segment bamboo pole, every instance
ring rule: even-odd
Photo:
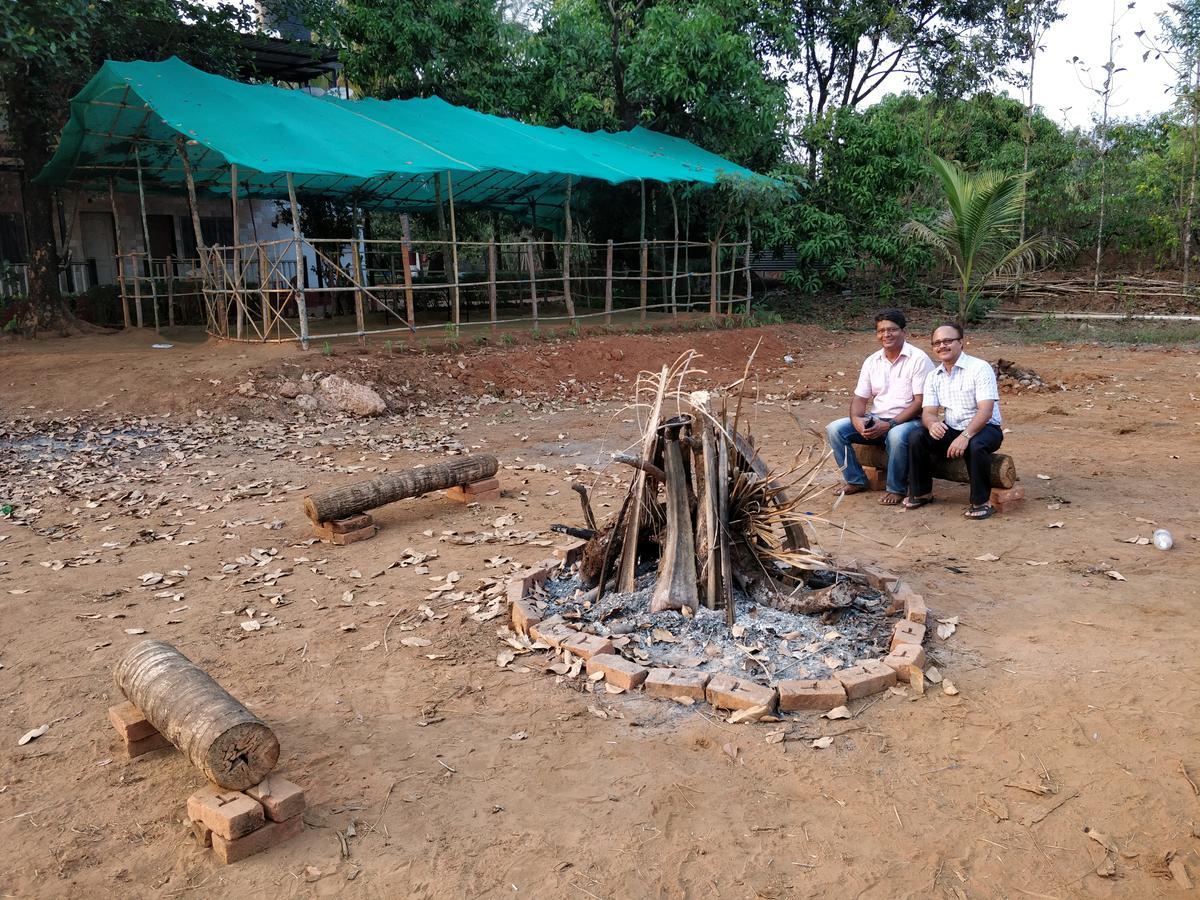
[[[489,313],[492,333],[496,332],[497,324],[496,249],[494,236],[489,237],[487,250],[488,288]]]
[[[538,299],[537,292],[535,258],[532,240],[527,238],[526,247],[526,252],[527,262],[530,280],[530,286],[532,310],[532,318],[535,330],[538,324]]]
[[[448,169],[446,174],[449,205],[452,264],[452,298],[453,320],[456,332],[460,324],[460,306],[459,273],[457,246],[456,221],[453,186],[451,173]]]
[[[605,324],[611,324],[612,319],[613,299],[613,272],[614,250],[613,241],[610,237],[607,242],[606,259],[605,304]]]
[[[289,172],[287,176],[287,181],[294,239],[294,246],[296,269],[296,296],[302,347],[307,350],[309,342],[309,326],[304,289],[304,258],[302,248],[303,239],[300,226],[299,211],[294,184],[293,173]]]
[[[238,205],[238,164],[231,164],[230,175],[232,213],[233,249],[232,259],[233,269],[234,301],[236,305],[236,336],[239,340],[243,338],[245,313],[243,294],[243,275],[241,263],[239,216]]]
[[[670,294],[670,303],[672,316],[677,318],[678,314],[677,297],[678,264],[679,256],[679,225],[677,204],[673,188],[669,186],[668,190],[672,208],[673,230],[672,276]]]
[[[150,284],[151,300],[153,305],[155,328],[156,333],[160,333],[159,318],[159,313],[157,305],[157,291],[154,279],[153,267],[146,209],[142,170],[140,158],[140,148],[135,143],[135,159],[138,181],[140,211]],[[139,327],[142,327],[140,302],[138,308]]]
[[[570,264],[572,233],[571,203],[572,187],[572,177],[568,176],[566,182],[566,191],[564,203],[564,214],[565,218],[562,269],[564,296],[567,315],[574,325],[576,319],[570,279]]]
[[[108,185],[113,218],[117,255],[117,271],[123,317],[123,323],[125,328],[131,327],[131,319],[125,277],[125,261],[123,256],[120,224],[113,177],[109,177]]]
[[[356,203],[353,208],[354,234],[351,244],[352,268],[352,279],[354,283],[354,295],[356,326],[360,345],[366,346],[363,286],[365,281],[361,248],[362,234],[361,212]]]
[[[186,142],[182,135],[178,135],[176,139],[177,151],[182,161],[187,189],[190,215],[192,223],[197,254],[200,266],[201,281],[202,285],[201,291],[203,295],[209,282],[208,271],[208,264],[199,217],[194,178],[186,148]],[[210,307],[206,304],[206,315],[212,325],[216,325],[212,318],[213,314]]]
[[[717,241],[710,241],[710,314],[714,319],[718,313],[718,301],[719,275],[717,270],[718,260],[718,246]]]
[[[640,264],[641,268],[639,289],[640,295],[640,320],[645,321],[647,315],[648,267],[648,248],[647,243],[643,237],[640,246]]]
[[[734,312],[735,292],[735,279],[737,272],[737,243],[730,243],[731,257],[728,287],[727,314],[731,316]]]
[[[134,290],[136,321],[138,329],[144,328],[142,303],[141,280],[139,269],[139,262],[135,253],[131,251],[130,257],[133,264],[134,274]]]
[[[410,331],[415,331],[415,317],[411,270],[411,243],[409,218],[407,214],[402,214],[401,219],[402,234],[401,247],[401,253],[403,269],[403,281],[405,293],[406,311],[407,320]]]
[[[260,301],[262,317],[262,338],[264,342],[268,339],[271,326],[271,306],[269,285],[267,283],[268,278],[267,259],[265,247],[260,242],[257,248],[258,256]]]
[[[746,294],[746,305],[745,314],[748,319],[751,312],[752,291],[751,270],[752,236],[750,216],[747,212],[746,219],[746,243],[745,266]]]
[[[169,327],[173,328],[175,324],[174,281],[174,270],[172,258],[169,253],[165,260],[165,265],[164,274],[167,290],[167,300],[168,322]]]

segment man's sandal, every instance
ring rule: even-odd
[[[890,492],[885,492],[879,501],[880,504],[886,506],[894,506],[899,505],[903,502],[904,496],[903,494],[896,493],[888,491]]]
[[[989,502],[981,505],[971,505],[964,513],[964,517],[971,519],[985,519],[990,517],[995,514],[995,509]]]
[[[934,497],[932,495],[921,497],[905,497],[901,504],[904,509],[909,510],[915,510],[934,502]]]
[[[838,494],[843,495],[851,495],[859,493],[867,492],[870,488],[866,485],[846,484],[842,484],[837,491]]]

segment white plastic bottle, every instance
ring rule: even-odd
[[[1168,530],[1159,528],[1153,534],[1153,542],[1156,547],[1161,550],[1170,550],[1173,546],[1173,540],[1172,536]]]

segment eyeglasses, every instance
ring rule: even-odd
[[[931,342],[933,347],[948,346],[961,340],[961,338],[948,339],[934,340]]]

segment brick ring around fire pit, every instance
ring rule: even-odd
[[[924,690],[925,653],[922,646],[926,631],[927,608],[922,596],[894,575],[869,566],[859,567],[868,585],[888,599],[887,615],[904,615],[893,627],[887,652],[878,658],[857,659],[852,666],[835,669],[828,678],[779,678],[768,685],[735,674],[702,672],[681,668],[655,668],[642,665],[618,653],[609,638],[579,630],[560,615],[543,616],[532,596],[551,576],[574,561],[579,544],[556,549],[556,559],[548,559],[515,574],[508,587],[512,630],[554,651],[564,651],[586,662],[587,672],[594,680],[602,677],[612,688],[633,691],[641,687],[649,697],[692,703],[704,700],[717,709],[736,710],[765,708],[765,712],[828,711],[853,700],[879,693],[902,681]]]

